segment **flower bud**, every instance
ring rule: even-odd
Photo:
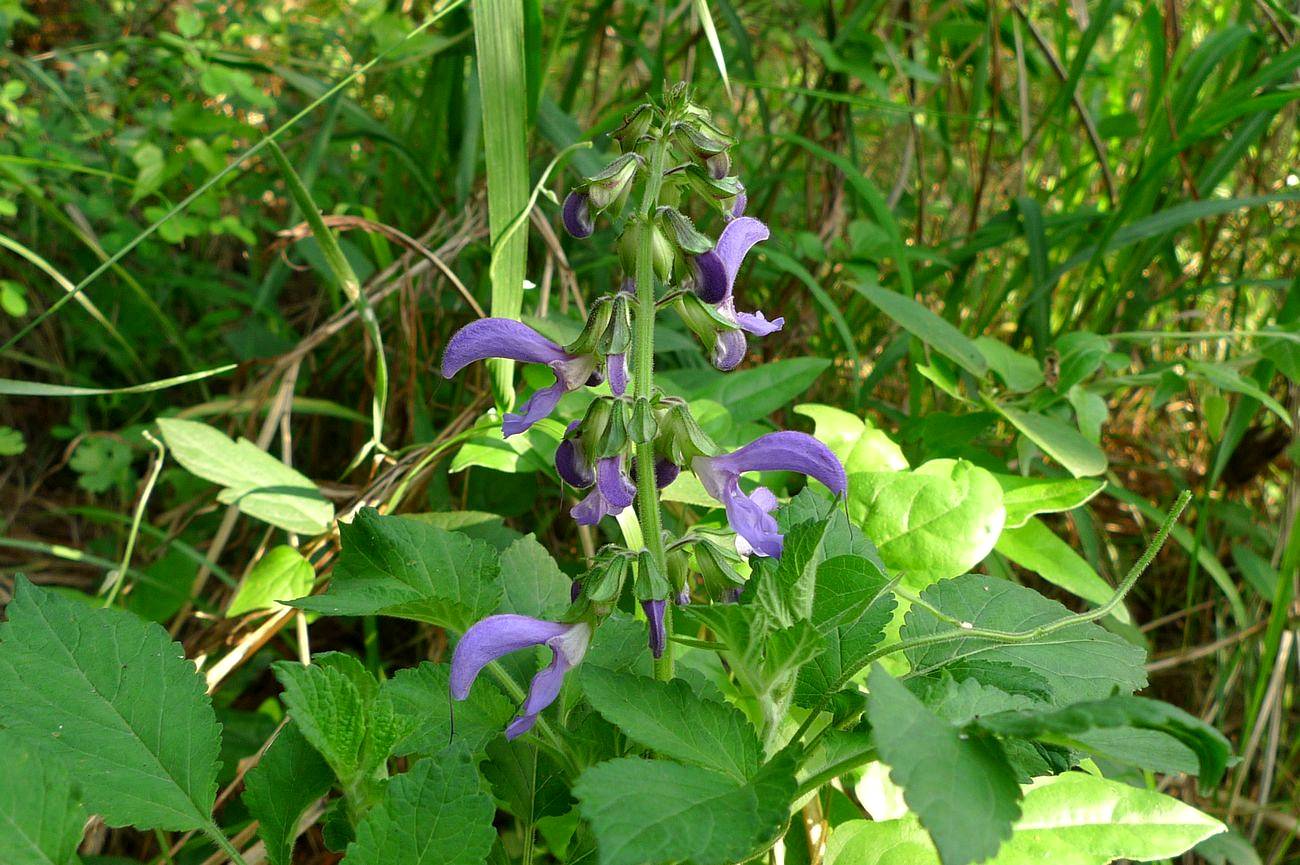
[[[674,261],[676,257],[676,247],[667,234],[661,229],[657,223],[652,223],[651,227],[652,235],[652,258],[655,272],[661,281],[667,282],[671,279]]]
[[[689,566],[690,551],[683,545],[667,553],[668,578],[671,589],[675,597],[679,597],[685,590],[689,596],[689,588],[688,583],[690,572]]]
[[[745,580],[736,570],[727,554],[718,546],[707,540],[703,540],[693,545],[697,565],[704,581],[705,588],[711,598],[725,598],[728,592],[744,586]]]
[[[563,202],[562,213],[562,222],[567,232],[572,236],[579,239],[583,239],[590,236],[594,230],[594,222],[590,214],[589,197],[587,193],[575,189],[568,194]]]
[[[670,173],[681,180],[697,194],[704,198],[719,202],[732,199],[744,189],[738,178],[731,176],[716,178],[704,167],[692,164],[675,169]]]
[[[639,396],[634,402],[628,427],[629,437],[638,444],[653,441],[658,431],[657,419],[648,399]]]
[[[617,158],[596,175],[588,179],[587,191],[590,201],[590,206],[598,212],[604,210],[620,198],[631,186],[638,168],[644,160],[637,153],[627,153]]]
[[[664,600],[670,595],[670,587],[666,576],[655,561],[649,550],[642,549],[637,556],[637,572],[634,591],[638,601]]]
[[[616,554],[595,564],[593,568],[587,572],[583,579],[584,591],[588,599],[595,603],[615,603],[620,596],[628,565],[628,558],[621,554]]]
[[[665,400],[669,407],[660,424],[660,435],[655,447],[659,452],[668,456],[671,463],[676,466],[688,465],[695,456],[714,456],[721,452],[716,444],[697,423],[684,402]]]
[[[590,310],[584,327],[578,338],[564,347],[564,351],[571,355],[583,355],[593,353],[599,344],[605,333],[611,317],[613,308],[612,301],[609,297],[601,297],[594,302]]]
[[[575,421],[569,425],[564,438],[556,449],[555,464],[557,472],[563,482],[576,489],[585,489],[591,487],[595,481],[594,467],[589,461],[581,440],[581,422]]]
[[[656,220],[662,231],[667,234],[682,252],[691,255],[698,255],[713,249],[715,242],[695,228],[692,220],[673,207],[659,207],[656,214]]]
[[[608,329],[605,334],[607,341],[602,349],[607,354],[626,354],[630,348],[631,342],[632,326],[629,296],[621,292],[612,300],[612,309]]]
[[[581,435],[588,455],[593,457],[599,455],[598,443],[604,438],[609,425],[612,412],[612,401],[607,398],[595,398],[589,405],[580,425]]]
[[[674,140],[685,150],[701,160],[706,160],[727,150],[736,143],[735,138],[720,130],[708,118],[697,115],[674,124],[672,132]]]
[[[724,151],[711,156],[706,161],[706,166],[711,176],[716,179],[721,179],[726,177],[730,171],[731,161],[728,152]]]
[[[604,401],[609,405],[609,421],[595,449],[596,455],[600,458],[605,458],[617,456],[623,452],[627,444],[628,438],[626,422],[626,412],[624,404],[621,400],[609,399]]]
[[[648,133],[655,117],[655,109],[649,103],[643,103],[625,116],[621,125],[611,133],[611,137],[618,141],[624,151],[631,151],[637,142]]]

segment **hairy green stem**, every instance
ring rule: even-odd
[[[637,300],[633,333],[633,397],[648,400],[652,397],[654,338],[656,312],[653,249],[653,227],[668,149],[667,141],[660,136],[652,145],[646,182],[640,209],[640,222],[635,269],[636,296]],[[662,573],[667,573],[666,553],[662,536],[660,506],[655,482],[653,441],[636,444],[637,468],[638,512],[644,543]],[[667,640],[663,654],[654,663],[655,678],[663,682],[674,677],[673,643]],[[672,604],[667,603],[664,612],[664,626],[667,633],[672,633]]]
[[[234,865],[247,865],[239,851],[235,846],[225,835],[215,823],[209,823],[201,827],[201,831],[217,846],[224,851]]]

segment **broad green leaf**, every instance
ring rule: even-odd
[[[334,775],[329,766],[293,723],[289,723],[280,732],[257,764],[246,776],[243,798],[251,816],[258,821],[258,833],[264,844],[270,865],[290,865],[299,820],[310,805],[328,792],[333,783]]]
[[[1211,836],[1196,845],[1193,852],[1211,865],[1263,865],[1262,859],[1249,840],[1234,829],[1230,828],[1225,832]]]
[[[496,611],[503,594],[499,578],[497,554],[487,543],[403,517],[379,515],[374,509],[360,509],[352,523],[341,526],[342,552],[326,593],[294,600],[293,607],[335,616],[386,615],[412,619],[464,631],[476,621]]]
[[[860,473],[849,477],[848,514],[876,546],[884,563],[891,569],[903,571],[904,580],[918,587],[966,572],[985,558],[995,545],[1005,520],[1001,487],[991,473],[964,460],[933,460],[912,471],[885,473]]]
[[[941,676],[913,678],[907,682],[908,687],[932,713],[954,725],[962,727],[985,715],[1032,708],[1040,704],[1035,699],[1026,695],[1006,692],[994,686],[985,684],[974,678],[956,679],[945,671],[941,671]]]
[[[472,538],[485,541],[499,551],[503,551],[524,535],[504,525],[504,517],[495,514],[478,511],[447,511],[413,514],[403,514],[403,517],[451,531],[457,531]]]
[[[785,535],[781,559],[763,562],[755,574],[757,604],[776,626],[785,627],[810,618],[813,608],[817,570],[827,556],[823,544],[835,516],[830,519],[806,523],[796,526]]]
[[[903,789],[905,801],[928,832],[945,865],[965,865],[990,858],[1011,833],[1011,826],[1021,813],[1018,802],[1021,791],[999,743],[993,737],[967,733],[930,712],[910,691],[876,664],[868,675],[868,714],[881,760],[890,767],[890,778]]]
[[[772,842],[785,825],[796,788],[791,763],[781,757],[762,769],[752,780],[741,785],[727,776],[696,766],[687,766],[664,760],[621,758],[601,763],[584,771],[573,788],[581,811],[595,834],[601,865],[640,865],[688,860],[695,865],[729,865],[745,861]]]
[[[1220,822],[1172,797],[1083,773],[1073,772],[1040,780],[1025,791],[1021,815],[1010,838],[986,865],[1106,865],[1114,860],[1150,861],[1175,858],[1199,842],[1226,830]],[[878,822],[851,821],[836,828],[827,847],[827,865],[938,865],[941,859],[913,817]]]
[[[572,580],[561,571],[554,559],[538,541],[534,535],[530,534],[516,542],[502,552],[500,558],[500,571],[503,596],[499,611],[522,614],[536,618],[553,619],[569,607]]]
[[[1020,393],[1032,390],[1043,383],[1044,377],[1038,362],[1034,358],[1020,353],[1001,341],[988,337],[980,336],[973,341],[991,369],[1000,377],[1009,391]]]
[[[437,756],[420,760],[407,772],[388,781],[383,800],[368,813],[357,828],[356,839],[348,847],[343,862],[347,865],[482,865],[497,838],[492,823],[495,810],[491,799],[483,790],[479,776],[468,749],[454,744]]]
[[[547,418],[536,423],[525,433],[506,439],[502,438],[500,423],[480,421],[481,428],[477,437],[466,442],[453,458],[449,471],[456,473],[475,466],[511,473],[553,471],[554,453],[563,436],[564,426],[557,421]]]
[[[815,578],[815,593],[810,621],[820,631],[824,633],[844,624],[858,621],[869,608],[875,605],[890,584],[890,580],[874,562],[862,556],[848,554],[826,559],[818,565]]]
[[[0,773],[0,861],[8,865],[78,865],[77,848],[81,840],[87,816],[79,788],[63,759],[40,753],[33,744],[10,732],[0,730],[0,754],[4,755],[5,770]]]
[[[451,741],[464,742],[472,753],[481,753],[488,743],[502,733],[514,713],[514,705],[491,683],[480,678],[466,700],[457,702],[452,707],[449,689],[449,666],[424,662],[416,666],[400,670],[380,687],[390,700],[397,715],[410,720],[412,731],[396,744],[394,753],[401,756],[410,754],[431,755],[441,750]]]
[[[501,809],[513,815],[527,827],[548,816],[558,816],[570,811],[574,804],[564,772],[554,759],[534,743],[524,740],[507,740],[503,737],[496,737],[488,743],[486,751],[488,759],[482,766],[482,773]]]
[[[36,586],[19,575],[14,597],[5,610],[9,620],[0,627],[0,717],[8,728],[65,758],[83,789],[87,807],[111,825],[184,831],[209,825],[216,794],[220,731],[201,676],[163,629],[122,610],[95,608]]]
[[[799,671],[794,697],[796,703],[809,707],[818,705],[826,695],[843,686],[853,673],[861,668],[871,652],[881,641],[892,618],[896,604],[895,596],[884,589],[887,584],[882,584],[874,599],[858,620],[836,626],[822,633],[825,649],[803,665]]]
[[[725,408],[734,424],[749,422],[765,417],[805,392],[815,379],[832,363],[825,358],[805,357],[780,360],[725,374],[710,370],[702,371],[698,378],[679,373],[671,376],[672,380],[685,383],[685,395],[690,399],[707,399],[717,402]]]
[[[171,418],[159,418],[157,422],[170,452],[184,468],[193,474],[224,487],[218,497],[222,503],[236,505],[243,513],[289,531],[312,535],[326,532],[334,518],[334,509],[311,480],[242,437],[237,443],[215,428],[202,423]]]
[[[1075,428],[1059,420],[1037,413],[1024,411],[1007,406],[995,405],[998,411],[1025,436],[1077,478],[1105,473],[1108,463],[1106,455],[1098,446],[1087,439]]]
[[[257,610],[274,608],[279,602],[298,598],[311,590],[315,576],[315,571],[309,562],[293,547],[282,545],[271,549],[257,562],[241,583],[227,610],[226,616],[232,617]]]
[[[947,321],[911,298],[876,285],[855,284],[854,288],[898,324],[935,350],[978,378],[982,377],[988,369],[988,364],[976,344]]]
[[[284,688],[283,701],[305,739],[319,752],[345,787],[350,788],[370,781],[399,743],[411,733],[415,719],[397,715],[388,694],[381,692],[378,683],[355,657],[341,653],[329,652],[315,657],[312,665],[304,666],[296,662],[280,661],[273,665],[276,676]]]
[[[1223,735],[1209,725],[1179,708],[1159,701],[1133,696],[1116,696],[1101,700],[1074,704],[1055,711],[1023,711],[999,713],[978,719],[976,726],[999,735],[1053,741],[1073,747],[1079,747],[1077,735],[1101,728],[1128,727],[1156,731],[1175,738],[1198,756],[1201,791],[1207,794],[1217,786],[1226,770],[1231,753],[1231,745]]]
[[[1012,475],[994,474],[1003,490],[1003,503],[1007,513],[1006,528],[1011,529],[1021,527],[1032,517],[1039,514],[1065,512],[1081,506],[1091,500],[1105,488],[1106,483],[1103,479],[1081,478],[1058,479],[1042,478],[1029,478]]]
[[[953,639],[907,650],[906,655],[914,671],[923,675],[955,663],[998,661],[1023,667],[1043,678],[1050,689],[1053,702],[1060,705],[1109,697],[1117,690],[1125,695],[1145,686],[1144,650],[1090,622],[1072,623],[1035,640],[1000,642],[981,637],[960,636],[961,630],[920,606],[912,606],[905,618],[899,637],[905,641],[956,633]],[[1068,609],[1024,586],[994,577],[971,574],[931,585],[921,595],[927,603],[960,622],[976,628],[1019,633],[1060,621],[1072,615]]]
[[[995,546],[997,550],[1017,564],[1041,576],[1048,581],[1095,605],[1105,604],[1114,593],[1114,588],[1108,583],[1068,544],[1038,519],[1031,518],[1019,528],[1005,530]],[[1120,604],[1113,614],[1118,621],[1129,623],[1131,619],[1126,609]]]
[[[721,703],[702,699],[681,679],[661,683],[649,678],[606,670],[599,667],[587,667],[582,674],[584,693],[597,711],[632,739],[662,755],[723,773],[741,783],[752,776],[759,765],[761,751],[757,736],[747,719],[737,710]]]

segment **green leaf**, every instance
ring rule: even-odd
[[[251,611],[275,608],[279,602],[298,598],[311,590],[316,574],[311,564],[293,547],[282,545],[271,549],[257,562],[241,583],[226,612],[227,617],[235,617]]]
[[[554,619],[569,607],[572,581],[560,569],[553,558],[533,535],[529,534],[501,552],[499,567],[503,594],[499,610],[539,618]]]
[[[503,595],[496,552],[487,543],[403,517],[379,515],[373,508],[360,509],[352,523],[341,526],[342,552],[326,593],[295,600],[292,606],[336,616],[386,615],[412,619],[464,631],[473,623],[496,610]]]
[[[234,504],[244,513],[288,531],[311,535],[322,533],[328,529],[334,517],[333,506],[309,479],[243,438],[236,442],[214,428],[202,423],[171,418],[159,418],[157,422],[167,445],[178,462],[190,473],[224,487],[218,497],[223,504]]]
[[[1032,390],[1043,383],[1044,377],[1038,362],[1033,358],[1018,352],[999,340],[981,336],[975,339],[975,345],[985,359],[988,365],[1003,381],[1009,391],[1020,393]]]
[[[103,493],[116,486],[125,486],[131,478],[130,466],[132,461],[132,453],[129,445],[115,438],[103,437],[93,437],[82,440],[75,450],[69,463],[70,467],[79,474],[78,485],[93,493]]]
[[[437,756],[420,760],[407,772],[391,780],[387,785],[384,799],[368,813],[357,828],[356,840],[349,844],[343,862],[347,865],[482,865],[497,838],[492,822],[495,811],[491,799],[484,791],[468,749],[455,744]]]
[[[812,707],[819,704],[824,696],[841,686],[848,675],[861,668],[869,654],[884,637],[886,629],[892,619],[896,604],[895,596],[887,590],[890,584],[881,577],[870,602],[858,619],[823,630],[824,650],[800,668],[794,694],[795,701],[800,705]],[[823,575],[819,572],[819,594],[821,591]],[[832,558],[827,564],[838,561]]]
[[[950,640],[906,650],[912,669],[922,675],[957,662],[967,664],[974,660],[1006,662],[1029,670],[1045,680],[1057,705],[1110,697],[1115,690],[1129,694],[1145,685],[1144,650],[1090,622],[1067,625],[1037,640],[1004,643],[981,637],[956,636]],[[970,574],[929,586],[921,595],[924,600],[947,615],[973,627],[1008,632],[1022,632],[1061,620],[1073,614],[1065,607],[1024,586],[989,576]],[[907,641],[960,631],[922,607],[914,605],[907,613],[899,638]]]
[[[700,767],[677,764],[669,761],[622,758],[601,763],[583,772],[574,787],[580,811],[593,827],[602,865],[640,865],[688,860],[695,865],[731,865],[748,860],[778,837],[786,823],[796,787],[790,762],[780,757],[761,770],[751,781],[738,785],[734,779]]]
[[[409,719],[412,731],[395,746],[394,753],[400,756],[411,754],[430,755],[442,750],[450,741],[464,742],[472,753],[480,754],[490,741],[500,735],[513,715],[515,707],[494,685],[482,677],[465,700],[456,703],[453,711],[449,690],[449,665],[424,662],[417,666],[400,670],[382,685],[382,689],[391,701],[398,716]]]
[[[80,861],[76,855],[87,817],[80,791],[63,759],[39,753],[33,744],[8,731],[0,730],[0,754],[4,754],[5,768],[0,774],[0,861],[8,865],[76,865]]]
[[[908,687],[932,713],[954,725],[962,727],[985,715],[1032,708],[1038,705],[1038,701],[1026,695],[1007,692],[973,678],[957,679],[944,670],[937,676],[910,679],[907,683]]]
[[[890,778],[903,789],[905,801],[928,832],[944,865],[965,865],[990,858],[1011,833],[1011,825],[1020,815],[1020,792],[1016,778],[996,738],[966,733],[931,713],[910,691],[876,664],[868,675],[868,714],[880,759],[890,767]]]
[[[1217,786],[1226,770],[1231,753],[1231,745],[1219,731],[1179,708],[1159,701],[1133,696],[1115,696],[1103,700],[1074,704],[1056,711],[1030,711],[999,713],[979,719],[975,726],[999,735],[1051,741],[1079,748],[1077,735],[1099,728],[1129,727],[1159,732],[1174,738],[1193,751],[1198,758],[1200,787],[1206,795]]]
[[[806,357],[775,361],[724,375],[711,370],[703,371],[703,386],[685,387],[685,396],[691,400],[708,399],[723,405],[734,425],[764,418],[806,391],[817,377],[830,366],[830,361],[824,358]],[[678,381],[688,380],[685,372],[670,377]]]
[[[220,731],[201,676],[163,629],[122,610],[96,608],[37,587],[19,575],[14,597],[5,610],[9,620],[0,627],[0,716],[7,727],[65,758],[83,788],[87,806],[113,827],[133,826],[180,831],[209,826],[216,793]]]
[[[1105,604],[1114,593],[1114,588],[1101,577],[1074,549],[1039,520],[1031,518],[1021,527],[1004,531],[996,546],[997,550],[1017,564],[1041,576],[1048,581],[1095,605]],[[1131,617],[1121,604],[1112,614],[1121,622],[1131,622]]]
[[[1106,455],[1099,446],[1089,441],[1076,429],[1063,422],[1041,414],[1023,411],[1007,406],[993,404],[996,409],[1025,436],[1076,477],[1099,475],[1106,471],[1108,464]]]
[[[757,736],[746,718],[737,710],[721,703],[701,699],[686,682],[679,679],[668,682],[587,666],[581,674],[584,692],[597,711],[636,742],[668,757],[720,772],[740,782],[750,778],[758,768],[761,752]]]
[[[1101,479],[1083,478],[1053,479],[1045,478],[1030,478],[1012,475],[994,474],[1003,490],[1003,503],[1007,513],[1005,529],[1011,529],[1021,527],[1032,517],[1039,514],[1065,512],[1081,506],[1091,500],[1105,488],[1107,482]]]
[[[316,655],[311,666],[289,661],[277,661],[272,668],[284,688],[283,701],[302,734],[323,757],[346,789],[368,783],[382,767],[399,742],[410,734],[415,719],[398,716],[387,694],[381,693],[378,683],[356,658],[336,651]]]
[[[258,835],[263,840],[270,865],[290,865],[299,820],[310,805],[328,792],[333,783],[334,776],[329,766],[293,723],[289,723],[280,732],[257,764],[246,776],[243,800],[253,818],[258,821]]]
[[[1022,804],[1022,814],[1010,838],[986,865],[1104,865],[1118,859],[1148,861],[1175,858],[1202,840],[1225,831],[1222,823],[1169,796],[1082,773],[1075,772],[1043,779],[1027,789]],[[851,821],[836,828],[827,847],[827,865],[881,865],[900,862],[909,865],[937,865],[940,859],[913,817],[878,822]]]
[[[1005,517],[1001,487],[991,473],[965,460],[933,460],[912,471],[885,473],[862,473],[849,476],[848,515],[874,543],[888,568],[904,571],[904,580],[917,586],[964,573],[984,559],[993,548],[1002,529]]]
[[[988,369],[988,364],[976,344],[947,321],[911,298],[876,285],[855,284],[854,288],[868,300],[905,329],[935,350],[978,378],[982,377]]]

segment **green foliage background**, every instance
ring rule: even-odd
[[[868,418],[915,464],[934,457],[960,457],[1002,471],[1008,462],[1066,466],[1106,456],[1104,493],[1049,528],[1084,562],[1082,579],[1115,585],[1176,493],[1194,491],[1193,520],[1128,601],[1152,648],[1152,691],[1227,730],[1244,758],[1207,810],[1230,819],[1268,862],[1296,857],[1300,711],[1296,703],[1296,565],[1299,496],[1290,450],[1300,381],[1300,16],[1284,2],[921,2],[921,0],[707,0],[680,4],[603,0],[524,1],[523,54],[493,71],[524,86],[483,92],[474,20],[491,4],[413,2],[0,2],[0,556],[6,573],[93,591],[126,560],[125,604],[169,626],[191,652],[261,649],[259,617],[221,617],[272,538],[263,523],[236,520],[171,438],[161,463],[145,432],[158,415],[201,421],[244,436],[323,488],[307,523],[282,527],[312,535],[324,506],[440,513],[486,538],[533,532],[574,569],[601,539],[577,532],[553,492],[544,441],[519,454],[474,435],[474,422],[495,400],[509,398],[487,375],[447,382],[436,373],[441,349],[454,330],[483,310],[513,302],[493,295],[494,243],[504,229],[488,198],[525,202],[535,183],[559,195],[609,147],[602,135],[546,171],[584,129],[604,133],[661,80],[691,82],[739,139],[736,169],[749,188],[750,212],[772,225],[772,238],[740,291],[769,315],[785,315],[786,329],[751,346],[750,368],[767,370],[725,405],[731,423],[809,428],[788,402],[822,403]],[[511,243],[527,247],[522,312],[558,332],[575,327],[586,299],[617,280],[618,264],[609,242],[573,244],[558,229],[557,207],[544,193]],[[311,649],[351,650],[373,671],[439,651],[440,632],[374,618],[313,628]],[[252,754],[269,735],[251,711],[275,688],[265,666],[276,657],[293,657],[293,629],[275,633],[268,648],[235,661],[216,696],[229,731],[243,728]],[[711,384],[686,336],[662,338],[659,364],[684,392]],[[1015,402],[1008,412],[970,400],[961,371],[986,363]],[[1040,577],[1042,567],[1001,546],[984,568],[1068,597]],[[288,178],[295,174],[339,241],[318,243]],[[307,543],[322,571],[334,553],[327,535]],[[880,292],[913,297],[949,328]],[[1080,430],[1065,443],[1034,416]],[[266,143],[271,132],[291,167],[286,173]]]

